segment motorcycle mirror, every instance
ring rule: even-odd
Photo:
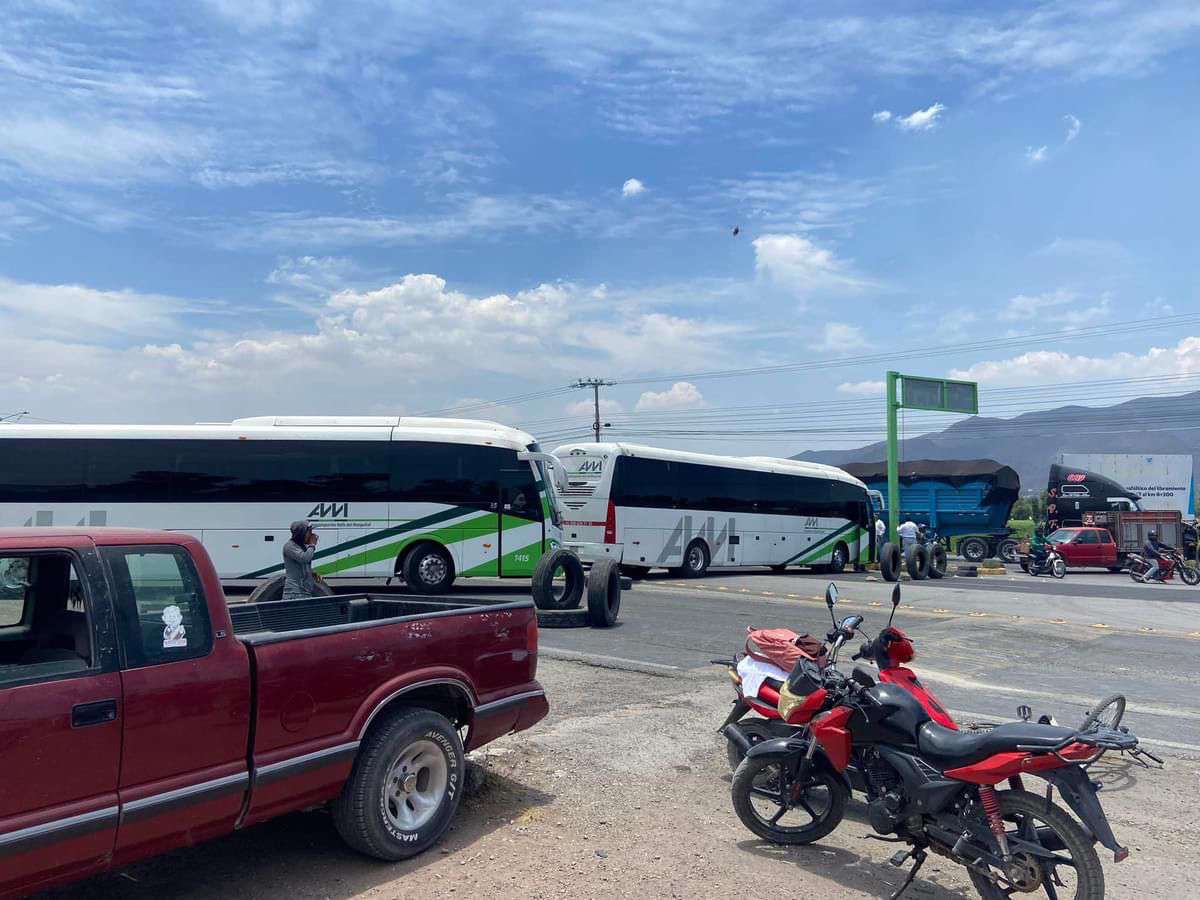
[[[829,610],[834,627],[837,628],[838,624],[836,618],[834,617],[833,610],[838,598],[838,590],[835,583],[830,582],[827,588],[825,598],[827,606]]]
[[[896,584],[893,589],[891,597],[892,610],[886,627],[890,627],[894,618],[895,612],[900,603],[901,592],[899,584]]]

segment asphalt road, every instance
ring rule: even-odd
[[[914,668],[962,722],[1015,719],[1018,704],[1029,704],[1037,715],[1046,711],[1065,724],[1074,724],[1097,698],[1115,692],[1125,693],[1130,707],[1125,720],[1139,735],[1181,752],[1200,754],[1200,700],[1194,679],[1200,652],[1200,588],[1136,585],[1124,575],[1073,574],[1061,581],[1027,576],[1015,569],[1007,576],[904,583],[896,621],[916,642]],[[822,598],[829,576],[801,573],[773,574],[746,570],[689,582],[654,574],[624,594],[617,628],[542,629],[541,645],[546,656],[588,659],[665,675],[708,666],[711,659],[729,656],[743,647],[747,626],[791,628],[823,635],[830,622]],[[887,621],[892,586],[864,573],[838,576],[841,613],[863,613],[867,632],[873,633]],[[498,596],[523,595],[521,586],[466,582],[455,593]],[[712,667],[714,679],[726,677],[718,667]]]

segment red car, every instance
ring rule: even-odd
[[[1072,527],[1058,529],[1047,538],[1070,568],[1105,568],[1111,571],[1120,571],[1122,567],[1118,554],[1118,548],[1111,534],[1107,529],[1099,527]]]
[[[0,529],[0,743],[5,768],[0,801],[0,895],[22,894],[127,865],[135,860],[208,839],[293,811],[332,802],[335,827],[351,847],[383,859],[401,859],[426,849],[445,832],[462,796],[465,750],[531,726],[547,715],[548,703],[537,679],[537,627],[533,603],[412,599],[360,594],[228,607],[211,561],[199,541],[181,534],[136,529]]]

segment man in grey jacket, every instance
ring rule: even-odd
[[[291,537],[283,546],[283,561],[285,576],[283,591],[283,600],[311,597],[319,593],[315,574],[312,567],[312,563],[318,538],[313,528],[307,520],[297,520],[290,525]]]

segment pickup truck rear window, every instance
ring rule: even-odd
[[[101,550],[113,580],[127,668],[135,668],[206,656],[212,647],[212,631],[203,587],[190,556],[183,549],[161,546],[107,547]]]

